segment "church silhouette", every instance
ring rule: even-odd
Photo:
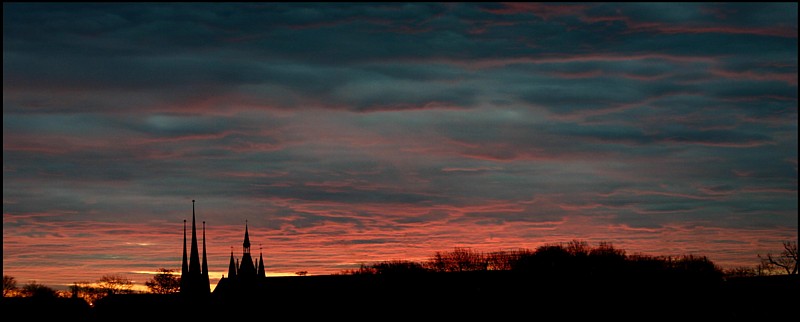
[[[234,258],[233,251],[231,253],[227,277],[223,275],[214,290],[213,297],[226,298],[245,296],[256,294],[263,291],[266,278],[264,266],[263,254],[259,254],[259,259],[253,260],[251,253],[251,246],[248,227],[246,222],[241,261]],[[192,225],[191,250],[187,259],[186,228],[186,220],[184,220],[184,230],[183,253],[181,273],[180,293],[185,296],[194,297],[207,297],[211,294],[209,279],[209,271],[207,261],[205,225],[203,220],[203,243],[202,264],[200,260],[196,229],[195,200],[192,200]]]

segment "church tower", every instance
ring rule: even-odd
[[[266,278],[264,266],[263,254],[260,250],[260,258],[258,262],[258,270],[257,274],[259,278]]]
[[[194,296],[199,295],[208,295],[210,291],[210,286],[208,280],[208,273],[205,243],[205,221],[203,228],[203,258],[202,271],[197,241],[195,208],[194,206],[195,200],[192,200],[192,228],[191,251],[187,265],[186,242],[186,229],[185,225],[186,221],[184,219],[184,235],[183,256],[181,276],[181,294]]]
[[[205,221],[203,221],[203,244],[202,267],[202,276],[201,280],[203,288],[203,293],[208,294],[210,293],[210,286],[208,270],[208,266],[206,252],[206,242],[205,225]]]
[[[186,220],[184,220],[183,239],[183,249],[182,264],[181,273],[180,288],[181,292],[188,289],[187,282],[189,281],[188,272],[189,272],[188,267],[188,262],[186,242]]]
[[[235,260],[233,255],[233,251],[231,251],[230,261],[229,265],[228,274],[228,279],[236,279],[237,275],[237,268]]]
[[[265,290],[266,284],[266,277],[264,265],[263,253],[254,261],[251,252],[251,246],[248,223],[246,221],[244,239],[242,246],[242,254],[241,261],[233,256],[233,248],[231,251],[228,270],[228,274],[221,279],[214,290],[214,296],[219,296],[225,298],[242,298],[259,294]]]
[[[247,222],[246,221],[245,237],[244,235],[243,250],[242,259],[237,272],[237,276],[241,279],[254,280],[256,275],[256,269],[255,265],[251,256],[251,246]]]

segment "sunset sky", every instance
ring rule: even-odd
[[[226,271],[230,253],[240,258],[246,219],[255,256],[263,252],[268,276],[294,273],[331,274],[381,260],[426,260],[433,252],[468,246],[478,251],[497,251],[581,239],[593,245],[605,240],[632,253],[655,255],[703,254],[723,267],[758,264],[757,254],[781,251],[781,241],[798,239],[798,8],[796,3],[529,4],[525,3],[367,4],[3,4],[3,272],[23,284],[33,280],[59,288],[77,281],[94,281],[106,274],[122,274],[141,284],[159,267],[180,269],[183,219],[191,220],[193,198],[199,225],[206,220],[212,284]]]

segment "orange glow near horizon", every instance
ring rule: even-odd
[[[589,218],[574,217],[559,223],[537,224],[523,223],[486,225],[479,231],[468,225],[429,225],[400,232],[380,230],[360,230],[346,224],[327,223],[290,237],[284,231],[250,226],[250,238],[254,245],[262,244],[267,276],[296,276],[295,272],[307,271],[309,275],[334,274],[366,264],[389,260],[426,261],[435,251],[447,251],[457,247],[468,247],[480,252],[487,252],[520,248],[534,249],[543,244],[566,242],[577,238],[593,245],[605,240],[631,254],[638,253],[650,255],[704,255],[722,267],[752,266],[758,263],[756,255],[777,251],[782,241],[796,238],[796,232],[790,231],[728,229],[695,227],[691,228],[674,227],[658,230],[640,229],[623,226],[592,226]],[[137,290],[144,290],[144,283],[161,267],[175,270],[180,275],[182,243],[182,223],[120,224],[110,223],[75,222],[50,228],[40,227],[57,233],[29,236],[23,233],[4,231],[4,274],[14,276],[20,284],[34,281],[63,289],[76,282],[94,281],[107,274],[121,274],[133,280]],[[234,256],[241,259],[242,226],[208,226],[208,256],[212,289],[226,273],[232,246]],[[63,258],[76,254],[85,259],[78,264]],[[256,258],[260,255],[258,247],[253,247],[252,255]],[[13,220],[14,215],[5,215],[4,222]],[[752,249],[751,254],[740,250],[745,248]],[[736,242],[719,243],[727,238]],[[92,231],[92,235],[82,236],[85,231]],[[125,234],[114,233],[125,229]],[[334,236],[329,232],[342,232]],[[49,265],[36,265],[46,261]]]

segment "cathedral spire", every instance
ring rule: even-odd
[[[260,257],[258,261],[258,265],[257,276],[262,278],[266,277],[265,275],[264,262],[263,258],[263,254],[260,250]]]
[[[230,259],[228,274],[228,278],[232,280],[233,279],[235,279],[237,275],[237,270],[236,272],[237,267],[236,266],[236,262],[234,261],[233,250],[231,250],[231,254]]]
[[[243,252],[246,253],[250,253],[250,246],[251,246],[249,238],[248,225],[246,220],[246,228],[243,245]]]
[[[247,221],[246,222],[245,233],[243,245],[243,251],[240,263],[237,263],[238,270],[237,271],[237,275],[240,280],[243,278],[246,279],[254,279],[257,274],[256,266],[251,255],[251,245],[249,235],[249,227]]]
[[[203,221],[203,244],[202,267],[202,275],[203,289],[205,293],[210,293],[210,287],[208,269],[207,259],[206,252],[206,244],[205,225],[205,221]]]
[[[185,286],[188,279],[186,278],[188,274],[188,261],[187,257],[186,236],[186,220],[184,220],[184,224],[183,245],[183,255],[182,259],[181,280],[181,289],[182,291],[186,291]]]
[[[194,206],[195,200],[192,200],[193,215],[192,222],[192,232],[191,249],[189,265],[189,273],[193,276],[200,276],[201,272],[199,253],[198,249],[196,231],[195,208]]]

